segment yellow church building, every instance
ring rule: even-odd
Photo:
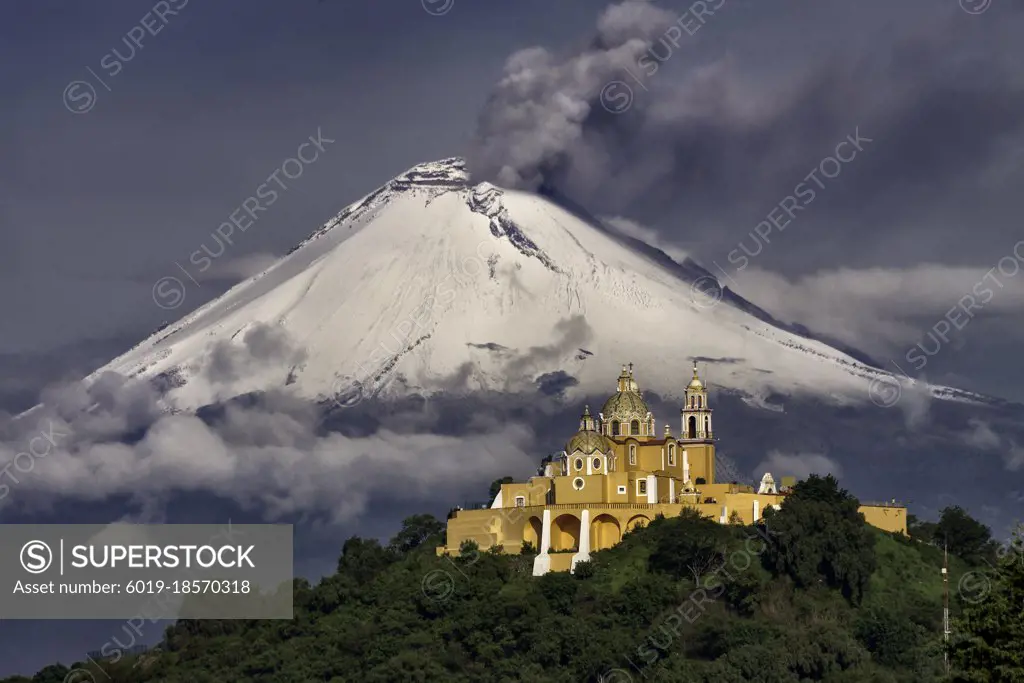
[[[673,435],[667,423],[659,436],[654,418],[633,375],[632,364],[623,367],[614,393],[595,417],[586,406],[577,431],[560,454],[544,466],[543,472],[524,483],[504,483],[489,508],[458,510],[448,519],[446,545],[438,548],[439,554],[458,554],[462,542],[472,539],[482,551],[500,545],[505,553],[519,553],[525,541],[539,550],[533,568],[534,575],[573,569],[577,562],[590,559],[590,553],[616,545],[625,532],[648,523],[658,515],[677,516],[685,508],[693,508],[723,524],[732,523],[754,524],[769,505],[778,508],[785,498],[788,476],[779,488],[770,473],[765,473],[756,491],[751,485],[717,482],[715,474],[715,435],[707,391],[694,362],[692,378],[685,390],[679,435]],[[863,505],[859,508],[868,523],[887,531],[906,533],[906,507],[894,503]]]

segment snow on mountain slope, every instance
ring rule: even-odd
[[[758,318],[730,302],[695,296],[689,281],[657,259],[545,197],[468,182],[461,158],[418,165],[339,213],[276,264],[156,334],[101,369],[142,377],[171,376],[177,386],[167,396],[178,409],[190,409],[247,392],[284,387],[311,399],[478,389],[537,391],[536,378],[561,371],[579,380],[568,393],[610,392],[622,363],[634,362],[642,388],[668,396],[681,396],[694,357],[719,360],[705,365],[704,376],[714,385],[740,390],[756,404],[772,393],[816,395],[839,402],[868,401],[870,382],[885,375],[824,343],[805,338]],[[225,361],[244,353],[253,356],[245,363]],[[268,341],[265,325],[284,333]]]

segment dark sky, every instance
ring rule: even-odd
[[[247,1],[189,2],[143,37],[133,52],[123,40],[154,5],[123,1],[88,4],[42,0],[6,3],[0,33],[4,103],[0,117],[0,350],[10,385],[31,394],[36,368],[88,370],[95,359],[114,355],[167,319],[185,313],[292,246],[340,208],[416,162],[469,152],[477,123],[510,53],[539,44],[566,60],[589,46],[604,3],[587,0],[456,3],[436,17],[415,0],[292,2]],[[952,0],[775,2],[727,0],[694,36],[684,36],[636,100],[646,119],[615,119],[626,131],[611,158],[619,172],[600,177],[571,177],[566,185],[605,214],[620,214],[656,230],[661,243],[735,277],[741,292],[779,315],[857,344],[881,360],[902,358],[1021,237],[1024,170],[1024,49],[1019,46],[1024,17],[1020,3],[998,0],[974,15]],[[1019,339],[1024,278],[1002,277],[998,294],[930,363],[925,377],[1021,399],[1018,372],[1009,366]],[[177,268],[307,137],[319,130],[334,141],[277,202],[187,294],[183,306],[168,313],[152,304],[152,284]],[[874,141],[786,231],[772,235],[751,267],[738,275],[727,260],[743,244],[756,248],[752,230],[843,137],[857,129]],[[61,96],[74,80],[96,88],[94,107],[72,114]],[[71,107],[89,104],[80,85],[68,91]],[[662,3],[663,10],[684,16],[690,4]],[[650,165],[669,164],[671,172],[650,174]],[[652,146],[674,158],[650,158]],[[435,13],[446,3],[424,2]]]
[[[1024,401],[1019,350],[1024,339],[1024,271],[1024,242],[1024,172],[1024,5],[1018,0],[706,0],[722,7],[692,36],[684,34],[621,115],[604,111],[593,97],[605,80],[633,83],[636,53],[604,59],[628,35],[615,17],[598,20],[604,0],[214,0],[167,0],[179,12],[143,35],[138,27],[158,2],[7,0],[0,13],[0,413],[32,406],[44,385],[69,374],[89,372],[146,336],[159,324],[185,314],[285,252],[339,210],[417,162],[470,153],[482,172],[541,169],[544,180],[674,255],[688,255],[782,319],[802,323],[913,371],[904,358],[1000,262],[1004,272],[988,276],[993,295],[920,372],[926,379]],[[187,287],[182,306],[168,312],[153,303],[153,284],[189,265],[189,255],[317,131],[332,141],[214,267]],[[838,143],[856,130],[872,140],[783,232],[775,231],[746,268],[735,267],[737,248],[757,249],[752,231]],[[592,113],[560,140],[557,93],[583,88]],[[543,64],[520,59],[513,69],[532,77],[527,93],[500,83],[509,55],[537,45],[548,49]],[[74,653],[92,643],[88,633],[37,623],[29,628],[38,638],[58,637]],[[690,1],[657,3],[670,14],[692,13]],[[510,123],[516,104],[536,103],[526,120]],[[553,136],[540,155],[522,144]],[[663,32],[656,22],[641,31],[657,40]],[[141,37],[141,49],[123,41],[129,33]],[[49,656],[36,650],[22,669]]]

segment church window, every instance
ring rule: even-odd
[[[627,490],[626,486],[621,485],[617,487],[617,493],[620,494],[626,494]]]
[[[704,429],[706,435],[710,432],[709,418],[705,415],[704,422]]]
[[[620,424],[618,420],[613,420],[611,424],[611,430],[613,436],[618,436],[620,432]]]
[[[524,496],[516,496],[515,499],[515,507],[525,507],[526,500]]]
[[[688,438],[693,439],[697,439],[697,420],[695,416],[690,416],[689,421]]]
[[[640,424],[638,420],[633,420],[631,424],[631,435],[639,435],[640,429]]]
[[[645,479],[637,480],[637,491],[638,495],[647,495],[647,482]]]
[[[583,459],[581,458],[576,458],[574,462],[574,466],[577,471],[579,471],[583,469]]]
[[[668,463],[670,466],[674,466],[676,463],[676,459],[675,444],[670,444],[669,448]]]
[[[690,399],[690,407],[691,409],[695,407],[695,397],[691,396]]]
[[[593,458],[593,469],[596,470],[600,470],[601,468],[601,459],[597,457]]]
[[[629,461],[630,465],[637,465],[636,450],[636,445],[632,443],[629,447]]]
[[[581,477],[576,477],[573,481],[573,488],[578,491],[583,489],[585,485],[585,480]]]
[[[697,408],[701,408],[703,407],[702,402],[702,397],[698,396],[697,399]]]

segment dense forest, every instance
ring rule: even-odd
[[[429,515],[409,517],[388,545],[354,536],[343,544],[336,572],[315,585],[295,580],[295,618],[290,621],[182,621],[169,628],[157,650],[108,662],[49,666],[31,678],[11,677],[7,683],[165,682],[223,682],[565,681],[728,683],[818,681],[882,683],[936,681],[1023,683],[1024,671],[1024,529],[1007,546],[994,542],[989,530],[958,507],[946,508],[935,523],[910,519],[910,537],[884,533],[864,523],[856,501],[834,478],[812,477],[799,483],[779,511],[768,510],[759,526],[721,525],[694,513],[656,521],[627,535],[617,547],[597,553],[574,572],[532,577],[532,547],[517,555],[482,550],[465,543],[459,558],[437,557],[445,525]],[[943,641],[943,546],[949,547],[951,632],[948,647]]]

